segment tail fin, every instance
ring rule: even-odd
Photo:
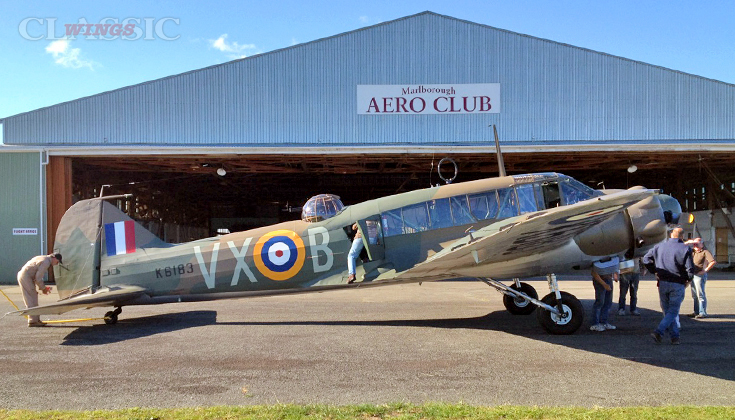
[[[119,255],[125,253],[134,253],[143,248],[168,246],[166,244],[113,205],[103,200],[114,197],[105,197],[79,201],[67,210],[61,220],[56,233],[54,251],[62,255],[63,264],[54,267],[54,274],[59,295],[62,299],[90,288],[99,277],[97,265],[108,256]]]

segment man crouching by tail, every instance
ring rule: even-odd
[[[43,278],[49,268],[62,262],[62,255],[58,253],[46,255],[37,256],[28,261],[17,274],[18,283],[22,291],[24,302],[27,308],[38,306],[38,292],[45,294],[50,293],[51,288],[44,285]],[[35,327],[44,326],[45,324],[41,322],[39,315],[32,315],[28,317],[28,327]]]
[[[656,343],[661,343],[663,336],[668,330],[672,344],[680,344],[680,334],[677,322],[681,305],[684,299],[686,286],[694,275],[694,267],[691,248],[684,243],[681,238],[683,231],[682,227],[677,227],[672,230],[670,238],[658,244],[648,251],[643,258],[643,262],[649,272],[655,273],[658,283],[660,302],[664,317],[652,335]]]

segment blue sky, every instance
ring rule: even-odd
[[[430,11],[503,29],[586,48],[735,84],[735,0],[707,1],[633,1],[626,0],[546,1],[534,0],[413,1],[305,1],[301,0],[193,2],[185,1],[37,1],[0,1],[0,118],[123,87],[313,40],[353,30],[425,11]],[[81,35],[72,40],[56,39],[64,36],[65,24],[78,24],[81,18],[88,23],[134,23],[138,30],[128,37],[137,39],[89,39]],[[48,32],[52,20],[56,32],[49,39]]]

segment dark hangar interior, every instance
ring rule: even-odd
[[[405,154],[338,154],[334,155],[221,155],[82,157],[71,158],[73,199],[84,199],[104,195],[131,193],[135,196],[134,205],[129,208],[131,215],[138,220],[198,227],[212,235],[218,227],[236,231],[299,218],[301,205],[311,196],[322,193],[337,194],[346,205],[375,198],[444,183],[437,171],[440,160],[447,157],[456,162],[458,170],[455,182],[498,176],[496,154],[409,155]],[[536,172],[559,172],[573,177],[593,188],[619,189],[640,185],[670,193],[681,202],[684,212],[735,206],[732,194],[735,190],[735,155],[709,152],[700,154],[668,152],[638,154],[619,150],[606,152],[537,153],[505,153],[503,157],[508,175]],[[446,162],[440,169],[446,179],[454,175],[454,166]]]

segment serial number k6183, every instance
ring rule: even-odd
[[[186,273],[194,273],[194,267],[192,263],[188,263],[186,264],[181,264],[173,266],[169,266],[162,268],[156,268],[156,278],[173,277],[171,276],[182,275]]]

